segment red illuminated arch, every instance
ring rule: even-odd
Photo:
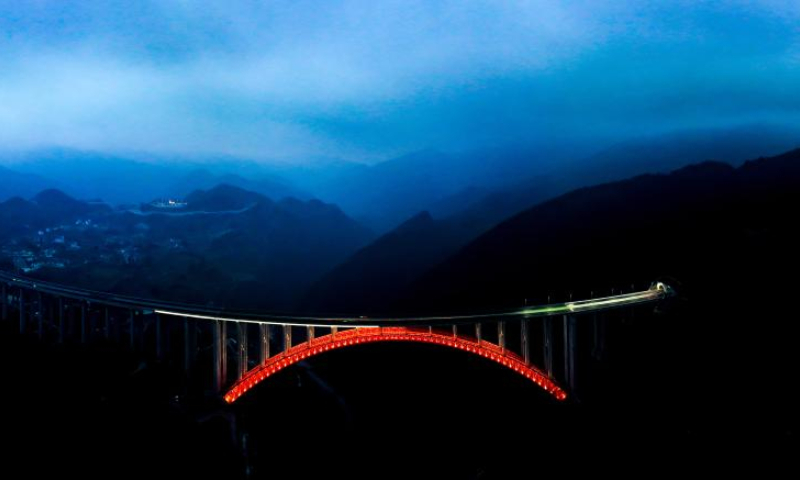
[[[362,327],[319,337],[297,345],[288,350],[268,359],[265,363],[251,370],[224,395],[224,400],[228,403],[232,403],[253,387],[265,379],[283,369],[307,358],[332,350],[358,344],[391,341],[417,342],[442,345],[470,352],[492,360],[517,372],[534,382],[558,400],[564,400],[567,394],[544,373],[535,367],[526,364],[520,356],[489,342],[463,338],[432,331],[427,328],[391,327]]]

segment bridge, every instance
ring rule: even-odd
[[[664,283],[656,282],[646,289],[581,300],[525,307],[501,312],[466,315],[397,318],[295,316],[218,309],[190,304],[157,301],[82,289],[32,279],[0,271],[2,321],[17,321],[20,334],[36,335],[44,341],[85,343],[102,341],[121,344],[145,358],[179,364],[188,376],[200,379],[209,393],[232,403],[269,377],[301,361],[330,351],[358,345],[385,342],[406,342],[430,344],[471,353],[502,365],[534,383],[560,402],[577,392],[578,346],[579,323],[586,317],[587,325],[579,328],[588,333],[592,356],[600,355],[603,349],[605,325],[603,314],[609,311],[653,306],[673,295],[673,290]]]

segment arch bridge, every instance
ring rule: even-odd
[[[231,403],[274,374],[308,358],[351,346],[384,342],[424,343],[459,350],[483,357],[515,372],[534,383],[557,400],[564,400],[577,391],[578,345],[591,345],[590,357],[600,357],[603,351],[606,313],[613,310],[633,312],[636,308],[656,305],[672,295],[672,288],[658,281],[646,289],[618,293],[596,298],[525,307],[507,311],[469,315],[393,318],[294,316],[220,310],[197,305],[155,301],[69,287],[0,272],[0,303],[3,321],[17,320],[20,333],[37,335],[44,340],[85,343],[102,341],[120,343],[145,357],[178,364],[191,376],[200,380],[207,390]],[[579,331],[589,340],[579,342]]]

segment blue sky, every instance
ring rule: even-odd
[[[460,150],[486,146],[609,140],[682,128],[715,127],[762,121],[800,126],[800,2],[779,0],[683,1],[608,0],[574,1],[391,1],[214,1],[162,0],[114,1],[0,0],[0,146],[19,149],[59,146],[109,152],[144,152],[185,156],[225,154],[275,161],[302,162],[321,157],[374,161],[425,148]]]

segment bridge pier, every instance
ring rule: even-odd
[[[58,301],[58,343],[63,344],[65,339],[65,322],[64,309],[63,298],[59,296]]]
[[[566,384],[574,395],[576,384],[575,366],[576,360],[577,326],[576,327],[577,320],[575,316],[571,315],[564,315],[563,319],[564,361],[564,379]]]
[[[162,322],[161,315],[157,313],[154,313],[155,321],[155,337],[156,359],[161,360],[163,356],[163,350],[162,327]]]
[[[259,324],[259,363],[264,364],[270,356],[270,334],[269,325],[265,324]]]
[[[553,369],[553,356],[554,358],[553,350],[554,346],[553,335],[553,317],[547,317],[542,320],[543,332],[543,351],[544,369],[548,376],[548,377],[553,378],[554,374]]]
[[[283,325],[284,343],[284,351],[288,351],[292,346],[292,329],[291,325]]]
[[[129,314],[129,346],[131,351],[135,351],[136,344],[135,311],[130,309]]]
[[[506,350],[506,325],[504,321],[498,321],[498,344],[502,350]]]
[[[7,286],[4,282],[1,287],[2,299],[2,320],[5,321],[8,319],[8,297]]]
[[[605,341],[605,326],[603,318],[595,312],[592,319],[593,332],[592,341],[593,339],[592,351],[592,357],[596,360],[602,359],[604,353]]]
[[[19,328],[20,334],[25,334],[26,324],[24,291],[21,287],[19,290],[19,300],[18,298],[19,306]]]
[[[109,308],[105,306],[104,311],[104,328],[103,326],[104,334],[104,339],[109,341],[110,337],[110,327]]]
[[[237,380],[240,380],[244,375],[248,369],[248,352],[247,323],[237,322],[238,351],[237,360]]]
[[[526,365],[531,365],[530,353],[529,330],[529,319],[523,319],[520,324],[521,338],[521,349],[523,358]]]
[[[313,326],[307,326],[307,341],[311,342],[315,337],[315,327]]]
[[[87,340],[87,331],[86,304],[82,301],[80,305],[81,315],[81,329],[80,336],[82,344],[85,344]]]
[[[214,319],[212,328],[213,338],[213,352],[214,374],[214,388],[216,392],[221,392],[226,384],[227,361],[227,350],[226,327],[225,322]]]
[[[478,343],[480,344],[482,340],[482,333],[481,329],[482,325],[481,323],[476,323],[475,326],[475,337]]]
[[[44,335],[44,324],[43,305],[41,292],[37,292],[36,303],[37,332],[39,339],[42,340]]]
[[[185,372],[189,372],[192,368],[194,362],[195,344],[194,332],[190,325],[188,318],[184,317],[183,320],[183,329],[184,351],[184,368]]]

